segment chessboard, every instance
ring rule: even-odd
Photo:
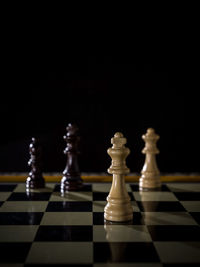
[[[26,191],[25,183],[0,183],[0,266],[30,266],[75,266],[93,266],[97,267],[110,266],[158,266],[200,266],[200,183],[163,183],[159,190],[147,191],[140,191],[137,183],[125,183],[133,208],[133,220],[126,223],[104,221],[104,210],[111,183],[85,183],[80,191],[60,193],[60,183],[47,183],[44,189]]]

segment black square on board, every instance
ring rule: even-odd
[[[50,202],[49,202],[47,207],[46,210],[48,212],[91,212],[92,210],[92,202],[88,201],[79,201],[81,202],[75,201],[57,201],[57,202],[52,201]]]
[[[64,264],[60,263],[62,264],[49,264],[51,265],[47,264],[24,264],[24,267],[48,267],[46,266],[51,267],[60,267],[58,266],[63,267],[82,267],[80,266],[87,267],[93,267],[93,264],[83,264],[85,263],[81,264],[70,264],[66,263],[68,264]]]
[[[141,201],[137,201],[137,203],[140,209],[140,211],[149,212],[171,212],[175,212],[177,211],[184,212],[186,211],[184,207],[182,206],[180,202],[176,201]]]
[[[100,243],[94,242],[94,261],[97,262],[131,262],[129,263],[136,262],[146,262],[150,263],[153,262],[160,262],[159,258],[155,249],[153,243],[149,242],[111,242],[107,243],[103,242]]]
[[[84,185],[80,188],[75,190],[74,191],[74,192],[81,191],[80,192],[82,191],[83,192],[91,192],[92,190],[92,185],[90,184],[82,184]],[[60,192],[61,190],[60,184],[56,184],[54,190],[54,192]],[[71,189],[70,192],[73,192],[73,189],[72,191]]]
[[[22,243],[0,243],[0,254],[1,252],[0,261],[2,263],[23,263],[25,260],[28,254],[29,250],[31,246],[31,243],[24,242]]]
[[[168,263],[170,264],[165,263],[167,264],[162,264],[163,267],[199,267],[199,263]]]
[[[92,226],[40,226],[37,232],[35,239],[35,241],[83,241],[92,241],[93,237],[93,230]]]
[[[106,201],[107,197],[109,193],[110,192],[93,192],[93,200],[96,201]]]
[[[43,214],[42,212],[0,212],[0,225],[39,225],[42,218]]]
[[[183,201],[200,201],[200,192],[174,192],[174,194],[177,198],[178,200]]]
[[[51,193],[47,192],[38,193],[34,192],[20,193],[22,192],[13,192],[7,200],[8,201],[48,201],[51,195]]]
[[[133,212],[133,220],[132,224],[135,225],[144,225],[145,224],[143,215],[141,214],[143,213],[137,212]]]
[[[200,212],[190,212],[190,214],[196,222],[200,225]]]
[[[104,225],[104,212],[93,212],[93,225]]]
[[[17,184],[0,184],[0,192],[11,192],[16,188]]]
[[[195,225],[149,225],[148,228],[149,232],[151,235],[153,241],[200,241],[200,227]]]

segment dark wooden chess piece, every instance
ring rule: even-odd
[[[64,138],[67,144],[66,148],[65,148],[64,152],[67,156],[67,161],[65,170],[63,172],[63,176],[61,180],[61,192],[70,191],[75,191],[81,189],[83,185],[83,181],[81,178],[78,163],[78,155],[79,153],[78,146],[80,139],[79,135],[78,134],[78,128],[76,125],[69,123],[67,127],[66,128],[67,132]]]
[[[26,188],[29,189],[44,188],[45,186],[45,181],[42,174],[42,163],[41,161],[42,157],[41,148],[39,145],[38,141],[34,138],[32,138],[32,142],[30,143],[29,148],[30,160],[28,161],[28,165],[31,166],[31,171],[29,172],[29,176],[26,181]]]

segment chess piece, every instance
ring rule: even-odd
[[[63,176],[61,180],[61,192],[70,191],[74,191],[79,190],[82,186],[82,180],[80,174],[78,163],[78,156],[79,152],[78,149],[78,145],[80,138],[78,134],[78,130],[77,126],[70,123],[69,123],[67,127],[66,126],[67,134],[63,137],[66,141],[67,145],[63,153],[67,155],[67,161],[65,170],[63,172]]]
[[[28,165],[31,166],[31,171],[29,172],[29,176],[26,181],[26,188],[29,189],[44,188],[45,186],[45,181],[42,174],[42,152],[38,142],[35,138],[32,138],[32,142],[30,143],[29,148],[30,160],[28,161]]]
[[[127,147],[123,146],[126,144],[126,138],[123,137],[123,134],[118,132],[114,136],[111,140],[113,146],[107,150],[108,153],[112,159],[112,163],[110,168],[108,169],[108,173],[113,174],[113,179],[112,184],[107,200],[108,202],[104,209],[104,217],[106,220],[118,222],[123,221],[127,221],[132,220],[133,214],[133,210],[131,204],[130,198],[126,189],[125,184],[124,175],[130,172],[126,165],[125,159],[129,155],[130,151]]]
[[[146,154],[145,161],[141,174],[142,174],[139,180],[139,185],[140,189],[149,188],[156,188],[161,186],[160,174],[156,161],[156,156],[159,152],[159,151],[156,146],[156,143],[160,137],[155,133],[154,129],[151,128],[147,129],[147,133],[144,135],[142,135],[142,138],[145,142],[145,146],[143,150],[142,151],[143,154]]]

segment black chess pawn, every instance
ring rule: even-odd
[[[75,191],[81,189],[83,185],[83,182],[81,178],[78,163],[78,155],[79,153],[78,146],[80,139],[79,135],[78,134],[78,129],[76,125],[70,123],[66,128],[67,132],[68,133],[64,136],[65,142],[66,140],[67,145],[63,153],[67,155],[67,161],[65,170],[63,172],[63,176],[61,180],[61,192],[70,191]]]
[[[29,176],[26,181],[26,188],[29,189],[44,188],[45,186],[45,181],[42,174],[42,153],[41,148],[38,143],[38,141],[34,138],[32,138],[32,141],[29,146],[30,161],[29,159],[28,164],[31,168],[31,171],[29,172]]]

